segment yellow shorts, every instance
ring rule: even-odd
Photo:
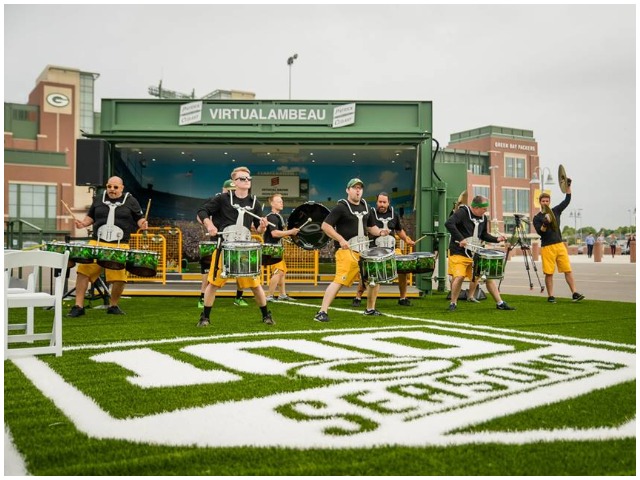
[[[542,247],[541,250],[543,273],[547,275],[551,275],[555,273],[556,264],[557,265],[559,273],[567,273],[572,271],[569,257],[566,245],[563,242]]]
[[[270,266],[271,271],[271,275],[273,275],[278,272],[281,272],[285,274],[287,273],[287,269],[286,264],[284,260]]]
[[[215,279],[214,276],[214,265],[217,251],[212,255],[212,259],[207,278],[208,282],[219,288],[225,285],[230,280],[234,278],[221,278],[223,260],[222,254],[220,254],[217,270],[215,272]],[[253,277],[239,277],[235,278],[238,289],[256,288],[261,285],[260,279],[260,275]]]
[[[352,285],[359,273],[359,266],[358,261],[360,257],[359,253],[344,249],[341,248],[337,250],[335,254],[336,262],[336,273],[333,281],[341,285],[348,287]]]
[[[470,258],[464,255],[450,255],[448,263],[448,274],[454,277],[463,277],[469,280],[472,278],[473,262],[472,258]]]
[[[91,283],[95,282],[100,275],[103,269],[103,267],[94,262],[89,264],[78,264],[77,272],[90,278]],[[104,269],[107,283],[120,281],[125,283],[127,280],[127,272],[125,268],[118,270],[108,269]],[[129,245],[121,243],[119,244],[108,244],[109,248],[129,249]],[[90,240],[88,245],[97,245],[96,240]],[[104,241],[99,245],[105,246]]]

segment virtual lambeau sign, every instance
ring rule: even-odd
[[[148,394],[178,387],[183,397],[195,386],[212,385],[217,393],[246,381],[244,376],[274,376],[283,381],[283,391],[260,397],[220,402],[142,415],[133,401],[130,414],[116,418],[102,408],[107,399],[91,398],[38,358],[15,359],[16,366],[72,421],[76,428],[90,437],[179,446],[191,445],[220,447],[263,446],[302,448],[354,448],[393,444],[409,446],[450,445],[473,443],[507,443],[516,444],[558,440],[600,440],[635,436],[634,422],[615,428],[574,429],[566,428],[531,431],[460,433],[465,428],[550,403],[559,402],[635,379],[635,354],[624,348],[608,349],[588,340],[566,343],[541,335],[492,332],[454,327],[417,325],[405,327],[332,330],[321,332],[303,332],[233,335],[194,340],[176,339],[162,341],[162,352],[156,350],[158,343],[67,348],[64,355],[83,355],[105,372],[101,382],[126,382],[130,391],[144,389]],[[303,360],[293,363],[262,354],[266,348],[298,353]],[[323,386],[300,390],[297,386],[304,377],[318,380]],[[207,362],[210,368],[199,368],[184,358]],[[130,376],[113,375],[114,366]]]
[[[206,103],[201,100],[180,105],[179,126],[195,124],[208,125],[250,125],[254,124],[269,125],[305,125],[330,126],[334,128],[344,127],[355,123],[356,115],[356,104],[352,103],[335,106],[331,105],[302,105],[298,104],[284,105],[269,104],[264,105],[240,103],[232,104]]]

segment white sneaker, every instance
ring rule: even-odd
[[[278,301],[291,301],[295,300],[295,299],[285,294],[286,295],[281,295],[278,297]]]
[[[266,301],[269,302],[275,302],[276,300],[273,295],[269,295],[267,296],[266,297]]]

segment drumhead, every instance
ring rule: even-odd
[[[389,248],[379,247],[375,247],[364,251],[360,253],[361,257],[366,258],[381,258],[390,255],[394,255],[394,250]]]
[[[505,253],[501,251],[497,250],[487,249],[480,249],[476,254],[481,257],[485,257],[486,258],[488,257],[501,258],[505,256]]]
[[[235,242],[225,242],[222,246],[224,250],[250,250],[261,249],[261,243],[257,242],[241,241]]]
[[[289,217],[287,223],[288,230],[289,229],[302,227],[297,235],[290,237],[294,244],[306,250],[322,249],[331,239],[321,229],[322,222],[324,221],[330,212],[330,210],[322,204],[314,202],[307,202],[295,208]],[[305,224],[310,218],[310,222]]]

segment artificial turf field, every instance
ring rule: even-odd
[[[497,311],[491,299],[476,305],[461,302],[457,312],[450,314],[443,294],[412,300],[413,307],[401,307],[392,299],[379,299],[377,307],[385,316],[366,317],[346,299],[335,299],[328,324],[311,321],[322,299],[268,304],[277,325],[265,326],[251,298],[248,308],[234,307],[230,298],[217,298],[208,328],[195,328],[200,313],[195,298],[140,297],[121,300],[126,316],[107,315],[103,309],[89,309],[84,317],[64,319],[64,355],[4,361],[5,423],[30,475],[616,475],[635,475],[635,344],[635,304],[589,300],[577,303],[561,299],[554,306],[535,297],[503,295],[517,311]],[[37,325],[44,329],[51,312],[37,311]],[[21,313],[11,312],[11,321],[18,321]]]

